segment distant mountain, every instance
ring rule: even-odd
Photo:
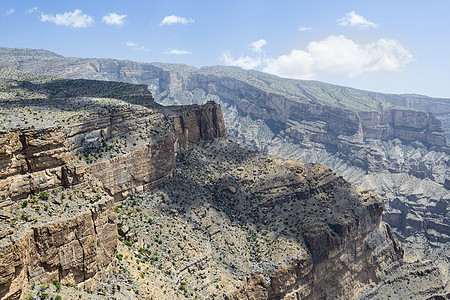
[[[317,81],[288,79],[253,70],[246,70],[236,67],[217,66],[205,67],[198,69],[189,65],[158,63],[142,63],[123,60],[88,58],[75,58],[65,57],[47,50],[43,50],[0,47],[0,64],[10,65],[19,70],[37,74],[55,74],[69,78],[82,78],[123,81],[134,83],[146,83],[151,85],[155,80],[163,77],[154,77],[165,72],[174,72],[182,77],[187,78],[194,74],[208,76],[212,75],[222,78],[227,77],[236,79],[266,92],[281,95],[297,101],[312,101],[322,104],[354,111],[380,111],[396,107],[401,107],[433,113],[442,123],[447,135],[447,140],[450,139],[450,99],[442,98],[436,98],[413,94],[384,94],[335,85]]]
[[[110,59],[80,58],[67,58],[45,50],[0,48],[0,64],[5,64],[23,71],[39,74],[52,74],[68,78],[98,79],[147,84],[155,98],[161,105],[203,103],[211,99],[221,104],[228,132],[250,146],[284,158],[295,158],[328,166],[351,182],[371,189],[385,200],[387,210],[383,218],[391,224],[406,249],[406,258],[412,260],[424,257],[435,259],[447,269],[450,258],[450,218],[448,213],[450,198],[450,150],[446,141],[450,136],[450,100],[410,94],[399,95],[371,92],[314,81],[286,79],[256,71],[246,71],[236,67],[213,66],[198,69],[187,65],[156,63],[143,63]]]

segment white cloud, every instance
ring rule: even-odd
[[[237,59],[233,59],[229,51],[225,51],[222,55],[221,59],[225,64],[226,65],[232,66],[236,66],[240,67],[244,69],[253,69],[261,65],[263,60],[259,57],[254,58],[247,56],[244,57],[242,56]]]
[[[171,25],[179,23],[181,24],[185,24],[194,23],[194,21],[192,18],[186,19],[188,18],[172,15],[168,16],[165,16],[162,21],[161,20],[160,26],[167,25]]]
[[[311,27],[301,26],[303,27],[299,27],[298,30],[301,31],[309,31],[313,29]]]
[[[395,40],[389,39],[379,39],[378,41],[367,44],[360,44],[341,35],[337,36],[332,35],[320,41],[313,41],[308,44],[306,50],[293,49],[289,54],[280,56],[277,58],[268,60],[263,70],[266,72],[285,77],[307,79],[315,78],[317,75],[325,73],[335,73],[346,74],[350,76],[355,76],[364,72],[387,71],[398,71],[402,69],[412,60],[413,56],[402,44]]]
[[[190,51],[184,50],[172,49],[168,49],[164,51],[163,54],[170,55],[188,55],[193,53]]]
[[[12,14],[16,11],[15,10],[14,8],[11,8],[5,12],[6,17],[7,16]]]
[[[252,48],[252,51],[257,53],[261,53],[262,51],[262,47],[266,45],[267,45],[267,41],[263,39],[261,39],[259,40],[254,42],[250,44]]]
[[[220,60],[224,62],[226,66],[227,65],[232,66],[236,66],[240,67],[244,69],[253,69],[258,67],[262,65],[265,61],[265,56],[264,52],[262,48],[263,47],[268,44],[266,40],[260,38],[260,40],[250,43],[251,48],[253,53],[255,53],[255,57],[247,56],[240,56],[239,58],[235,59],[231,56],[230,51],[226,51],[222,53]]]
[[[139,51],[143,51],[147,52],[150,50],[144,46],[134,42],[129,41],[125,43],[126,46],[132,48],[134,50]]]
[[[352,11],[348,13],[347,12],[346,16],[337,20],[338,26],[348,26],[364,28],[372,27],[373,28],[377,28],[378,24],[369,21],[365,19],[360,15],[356,14],[355,11]]]
[[[40,19],[43,22],[52,22],[56,24],[56,25],[60,25],[69,26],[77,28],[87,27],[94,24],[94,19],[90,16],[86,14],[83,14],[81,10],[77,9],[72,12],[66,12],[62,14],[56,14],[55,16],[51,15],[41,14]]]
[[[37,11],[39,9],[37,7],[33,7],[31,8],[26,11],[25,12],[26,15],[31,14]]]
[[[110,13],[110,14],[103,16],[102,21],[103,22],[109,25],[115,25],[120,27],[121,26],[124,24],[124,19],[128,16],[126,15],[119,15],[115,13]]]

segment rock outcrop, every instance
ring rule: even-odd
[[[37,115],[33,107],[39,101],[39,107],[49,106],[47,113],[35,119],[28,117],[22,128],[4,128],[0,134],[0,256],[0,297],[7,299],[23,298],[30,284],[42,284],[56,281],[65,284],[77,285],[90,289],[103,278],[113,265],[117,246],[117,231],[116,216],[113,210],[114,201],[121,200],[129,194],[150,189],[170,178],[173,174],[176,156],[186,151],[192,142],[216,138],[225,135],[224,121],[219,106],[212,102],[199,106],[178,108],[162,107],[156,104],[146,89],[144,94],[137,96],[123,96],[125,100],[104,99],[96,97],[76,98],[77,93],[88,96],[79,81],[72,83],[67,81],[66,96],[70,94],[69,98],[59,98],[47,90],[51,83],[45,85],[48,99],[17,99],[12,102],[2,102],[2,109],[12,112],[20,105],[31,116]],[[66,119],[62,117],[67,109],[75,110],[75,114]],[[90,81],[85,89],[99,90],[94,87],[98,83]],[[88,105],[72,108],[78,100]],[[137,99],[147,106],[133,104]],[[100,83],[105,88],[109,83]],[[58,89],[65,84],[58,83]]]
[[[84,173],[83,168],[69,167],[68,162],[72,160],[73,156],[70,150],[63,144],[66,140],[66,136],[62,128],[55,127],[39,130],[22,130],[18,129],[4,132],[0,132],[0,142],[1,146],[0,155],[0,205],[5,206],[6,202],[26,196],[32,193],[62,185],[69,182],[76,183],[80,181]],[[67,175],[63,179],[63,172]],[[70,173],[66,170],[70,168]],[[71,173],[70,177],[66,174]]]
[[[241,146],[235,140],[223,138],[210,142],[202,142],[177,158],[176,175],[150,192],[128,198],[117,207],[121,221],[121,232],[125,241],[134,241],[133,245],[121,245],[119,251],[124,256],[139,252],[137,261],[124,259],[120,264],[132,274],[149,267],[136,281],[136,286],[146,287],[152,298],[159,299],[173,299],[186,296],[205,298],[222,297],[229,299],[317,299],[323,298],[353,299],[367,289],[382,282],[386,274],[400,265],[403,251],[398,245],[389,226],[381,221],[383,201],[367,190],[355,188],[327,168],[316,164],[307,164],[293,160],[285,161]],[[138,221],[143,218],[152,220],[144,223]],[[105,285],[108,292],[112,291],[111,285]]]
[[[254,71],[244,71],[238,68],[212,67],[197,69],[189,66],[165,64],[144,64],[115,60],[66,58],[52,53],[32,50],[3,49],[3,62],[40,74],[56,74],[69,78],[85,78],[115,80],[146,83],[158,103],[167,104],[202,104],[212,100],[220,104],[223,111],[228,133],[255,148],[277,156],[324,164],[337,172],[350,182],[370,189],[380,195],[385,201],[386,207],[385,220],[391,223],[395,234],[400,238],[407,251],[405,257],[410,261],[428,257],[443,263],[443,269],[448,268],[448,203],[449,151],[444,130],[438,120],[445,121],[448,116],[448,99],[440,99],[431,106],[430,98],[414,95],[383,95],[316,82],[285,79]],[[186,148],[187,136],[200,136],[205,132],[202,128],[214,118],[205,117],[203,123],[195,122],[196,130],[186,130],[184,123],[199,114],[190,114],[185,116],[171,117],[175,130],[172,135],[175,154]],[[140,179],[127,187],[118,181],[111,183],[117,193],[115,198],[121,198],[129,192],[140,190]],[[96,153],[96,161],[83,166],[87,168],[106,161]],[[145,98],[127,99],[128,103],[145,105]],[[133,170],[124,170],[124,178],[132,178]],[[423,113],[410,108],[424,108],[428,111]],[[222,132],[223,128],[217,126],[212,132]],[[101,134],[87,140],[101,140]],[[143,149],[138,141],[134,150]],[[113,148],[123,154],[121,148]]]
[[[129,124],[124,126],[127,114],[119,116],[119,125],[114,123],[106,124],[104,128],[97,126],[95,130],[106,131],[110,128],[119,127],[123,129],[116,132],[112,129],[110,135],[115,136],[130,134],[135,129],[150,123],[161,125],[167,123],[165,131],[161,131],[159,136],[153,137],[152,141],[141,148],[115,158],[92,164],[85,169],[101,180],[105,189],[118,200],[123,198],[130,193],[138,192],[152,188],[171,177],[175,166],[175,157],[188,149],[190,143],[197,142],[201,140],[208,140],[225,135],[225,127],[220,108],[217,104],[210,102],[202,106],[170,107],[159,107],[161,112],[156,120],[141,120],[140,116],[128,119]],[[147,103],[152,103],[153,99],[148,97]],[[153,117],[155,111],[150,111],[149,114]]]
[[[0,298],[5,299],[17,299],[25,297],[25,293],[31,283],[35,284],[50,283],[56,280],[63,284],[77,284],[81,283],[83,287],[90,288],[101,279],[108,270],[116,252],[117,244],[117,232],[116,217],[112,209],[113,202],[108,196],[104,196],[101,200],[78,213],[74,216],[63,216],[48,222],[37,222],[37,224],[26,224],[20,227],[3,233],[0,242]]]
[[[285,265],[279,266],[273,274],[266,278],[260,273],[253,274],[240,285],[237,291],[230,295],[230,299],[320,299],[324,298],[343,299],[355,299],[371,286],[382,281],[384,271],[398,267],[398,262],[402,252],[396,243],[391,240],[392,234],[390,227],[385,224],[380,225],[375,230],[371,230],[369,235],[364,236],[359,233],[342,244],[338,246],[339,250],[335,250],[333,254],[313,264],[308,256],[299,257]],[[308,240],[316,245],[316,251],[320,247],[326,247],[329,237],[317,236]]]
[[[175,146],[176,152],[182,153],[188,149],[190,143],[198,142],[202,140],[210,140],[216,137],[224,136],[226,134],[225,123],[219,106],[213,102],[207,102],[206,104],[201,106],[197,105],[191,105],[187,110],[186,107],[169,107],[165,112],[173,118],[173,132],[175,139]]]

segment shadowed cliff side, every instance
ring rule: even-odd
[[[115,265],[114,259],[117,247],[117,225],[113,205],[114,201],[121,200],[129,194],[153,188],[172,176],[175,166],[175,157],[189,148],[191,143],[223,136],[225,132],[224,121],[219,106],[213,102],[203,105],[179,108],[163,108],[155,103],[145,87],[119,83],[109,83],[83,80],[55,82],[53,78],[44,78],[38,85],[35,77],[28,81],[16,81],[17,77],[7,81],[1,104],[2,115],[9,116],[0,133],[0,254],[0,297],[7,299],[23,298],[29,285],[50,283],[54,281],[90,289],[100,282]],[[126,102],[127,97],[138,98],[146,102],[147,107]],[[103,91],[108,91],[107,97],[101,98]],[[8,70],[18,76],[25,76]]]
[[[213,100],[221,105],[229,136],[236,137],[250,146],[277,156],[324,164],[337,172],[352,183],[371,189],[386,201],[385,219],[392,225],[395,233],[406,246],[408,260],[445,257],[448,261],[449,222],[447,208],[449,200],[450,175],[448,166],[450,162],[449,151],[446,140],[450,134],[450,100],[434,98],[418,95],[394,95],[370,92],[313,81],[294,80],[254,71],[247,71],[234,67],[215,66],[198,69],[184,65],[157,63],[148,64],[110,59],[94,59],[68,58],[44,50],[0,48],[0,62],[38,74],[56,74],[68,78],[85,78],[114,80],[147,84],[157,102],[165,105],[182,104],[200,104]]]
[[[93,175],[116,201],[124,200],[127,208],[115,207],[121,219],[119,231],[123,240],[117,247],[131,257],[141,255],[139,262],[130,262],[129,267],[138,269],[131,282],[143,283],[158,282],[164,278],[174,295],[188,287],[180,279],[200,280],[191,289],[206,297],[219,295],[217,289],[230,297],[258,297],[264,295],[271,298],[308,297],[314,298],[329,295],[343,299],[361,294],[363,290],[384,281],[383,274],[397,267],[402,254],[389,228],[380,221],[384,203],[370,192],[353,188],[343,179],[322,166],[276,159],[235,145],[231,140],[202,143],[205,149],[189,143],[224,135],[225,131],[219,105],[210,102],[190,108],[165,108],[154,103],[151,95],[141,95],[146,86],[123,85],[135,96],[109,94],[107,99],[95,92],[110,84],[90,80],[77,82],[74,87],[85,81],[94,96],[87,93],[75,98],[58,84],[16,85],[10,94],[43,95],[38,101],[10,101],[1,108],[14,118],[8,124],[11,133],[19,125],[25,127],[40,143],[46,139],[40,130],[48,128],[64,129],[65,143],[54,142],[51,149],[27,148],[30,143],[19,137],[19,144],[25,145],[26,152],[18,149],[6,154],[6,166],[32,169],[35,158],[40,157],[43,162],[57,161],[56,168],[64,158],[57,153],[68,153],[70,168],[50,170],[39,175],[31,172],[30,188],[35,194],[28,196],[29,206],[16,202],[23,196],[5,197],[18,211],[10,218],[24,224],[44,213],[37,206],[45,208],[46,200],[40,198],[40,189],[63,184],[76,186],[83,173]],[[208,76],[212,81],[205,86],[209,92],[218,91],[226,101],[211,94],[202,94],[200,87],[188,92],[175,89],[189,83],[183,74],[163,73],[159,79],[162,87],[169,74],[171,92],[161,90],[158,99],[198,101],[217,99],[229,110],[233,101],[244,100],[240,129],[253,130],[245,121],[262,123],[275,132],[290,139],[294,136],[313,152],[325,145],[327,153],[349,153],[352,163],[369,171],[384,170],[386,163],[378,152],[364,144],[364,133],[378,135],[386,123],[374,122],[378,118],[366,117],[378,127],[372,134],[359,114],[349,110],[308,102],[291,103],[285,97],[255,90],[227,77],[223,86],[213,83],[221,81],[215,76]],[[412,114],[412,122],[389,123],[396,113],[387,113],[387,125],[395,131],[404,126],[407,134],[418,131],[420,136],[439,143],[442,135],[434,130],[432,117],[425,116],[425,121],[414,125],[417,114]],[[57,187],[54,198],[60,203],[48,207],[44,212],[65,208],[67,195]],[[193,272],[205,262],[210,265],[211,275],[195,276]],[[286,129],[295,127],[291,114],[306,118],[292,135]],[[148,293],[163,298],[169,290],[153,288]],[[139,210],[129,207],[138,205],[134,197],[128,196],[142,191]],[[24,117],[34,120],[36,111],[45,112],[30,124],[23,125]],[[152,272],[140,274],[142,260]],[[187,241],[188,236],[198,240],[203,249]],[[82,199],[95,203],[96,196],[80,195]],[[156,266],[150,253],[162,253]],[[153,192],[145,193],[156,188],[162,195],[155,200]],[[181,257],[171,261],[171,253],[176,250]],[[277,149],[290,152],[289,144]],[[167,216],[179,216],[185,226],[179,226],[179,219]],[[129,266],[117,259],[121,269]],[[173,225],[177,228],[173,235],[179,240],[172,241]],[[259,286],[258,293],[252,294],[253,286]],[[278,138],[272,134],[269,139],[276,143]],[[6,171],[10,179],[16,171]],[[105,283],[113,294],[116,289]],[[233,86],[250,90],[232,90]],[[63,147],[62,151],[44,152]],[[139,226],[152,215],[144,227]],[[74,202],[75,210],[82,202]],[[108,70],[113,70],[117,67],[112,64]],[[52,95],[67,97],[54,99]],[[4,188],[6,195],[12,189]],[[185,151],[192,146],[195,151]]]

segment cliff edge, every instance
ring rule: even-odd
[[[144,87],[91,81],[60,81],[50,78],[27,80],[18,80],[18,76],[28,76],[6,68],[11,78],[2,81],[4,88],[1,109],[5,118],[0,136],[0,206],[1,222],[0,297],[8,299],[23,298],[30,284],[43,284],[55,281],[65,284],[76,285],[89,289],[96,285],[114,265],[117,246],[117,224],[113,204],[129,194],[149,189],[173,176],[176,155],[188,150],[190,143],[225,135],[223,118],[218,105],[212,102],[201,106],[178,108],[163,108],[155,103]],[[97,97],[106,91],[124,99]],[[138,98],[146,103],[148,108],[130,103]]]

